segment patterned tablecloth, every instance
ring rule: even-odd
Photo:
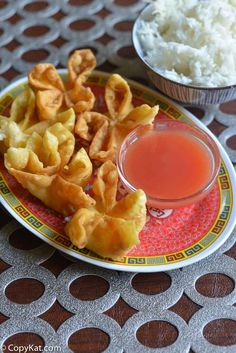
[[[193,265],[166,273],[148,274],[120,273],[99,268],[68,258],[33,236],[1,209],[0,231],[0,344],[4,352],[26,352],[44,345],[45,351],[78,352],[115,352],[208,353],[236,352],[236,261],[235,230],[225,244],[214,254],[202,261]],[[10,81],[23,75],[38,61],[48,61],[60,67],[66,66],[68,56],[75,48],[90,47],[97,54],[98,69],[118,73],[148,85],[145,74],[136,57],[131,42],[131,30],[133,22],[144,5],[144,1],[126,0],[45,0],[41,1],[25,0],[0,1],[0,87],[4,87]],[[221,107],[190,108],[216,134],[230,156],[232,162],[236,163],[236,116],[236,103],[232,102]]]

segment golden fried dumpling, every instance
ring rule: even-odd
[[[139,125],[143,125],[152,124],[154,119],[156,116],[159,110],[159,106],[155,106],[151,107],[150,106],[146,104],[142,104],[142,105],[135,107],[125,118],[119,126],[119,124],[115,127],[119,128],[120,125],[128,130],[129,130],[129,132],[135,128]]]
[[[56,115],[59,111],[63,103],[63,93],[65,89],[63,82],[55,67],[51,64],[38,64],[29,72],[28,77],[29,83],[31,87],[35,90],[36,94],[36,102],[39,120],[54,120]]]
[[[55,120],[48,120],[40,121],[24,131],[25,134],[30,135],[34,132],[35,132],[42,136],[49,127],[53,125],[57,122],[62,124],[66,129],[73,133],[74,132],[75,122],[75,115],[74,110],[71,108],[67,110],[56,115]]]
[[[84,148],[81,148],[73,157],[69,164],[64,167],[60,173],[60,174],[63,178],[69,182],[82,186],[85,186],[88,182],[91,177],[93,169],[93,167],[87,153]]]
[[[26,97],[26,93],[22,96],[20,93],[21,99],[19,100],[18,96],[14,102],[11,110],[12,114],[10,117],[0,116],[0,152],[5,153],[8,147],[14,147],[25,147],[28,140],[34,132],[42,136],[49,127],[53,125],[57,122],[60,122],[63,126],[65,128],[71,132],[74,132],[75,120],[75,114],[72,108],[65,111],[56,115],[55,120],[37,121],[31,114],[32,110],[29,107],[25,112],[24,116],[23,97]],[[19,113],[17,115],[17,106],[19,107],[19,102],[21,102],[21,108],[19,108]]]
[[[63,95],[61,91],[54,89],[56,90],[52,90],[38,91],[36,94],[36,101],[38,113],[40,120],[55,120],[56,116],[60,109],[62,105],[63,101]]]
[[[96,227],[101,220],[103,215],[99,213],[94,209],[81,208],[74,214],[70,221],[66,224],[65,229],[66,234],[70,237],[71,242],[79,248],[83,248],[87,246],[88,242],[88,240]]]
[[[85,192],[82,187],[76,184],[70,182],[66,180],[60,176],[56,176],[51,186],[50,191],[50,196],[46,204],[53,209],[65,215],[70,215],[74,213],[79,209],[85,207],[90,207],[95,205],[95,200],[86,193]]]
[[[125,220],[133,220],[135,223],[137,231],[140,232],[144,226],[146,222],[146,195],[143,190],[139,189],[135,192],[131,192],[133,193],[128,194],[118,202],[115,205],[108,213],[109,216],[117,218],[121,218]]]
[[[152,123],[158,111],[158,106],[150,107],[147,105],[143,105],[133,109],[123,121],[115,123],[110,121],[106,116],[95,112],[88,112],[78,115],[77,121],[75,127],[75,133],[84,140],[90,142],[89,151],[89,155],[92,160],[96,160],[102,162],[109,160],[114,161],[118,150],[125,137],[137,126],[143,124]],[[102,117],[99,120],[98,117]]]
[[[35,96],[33,91],[28,87],[26,89],[15,98],[12,104],[10,112],[10,120],[14,121],[19,124],[20,129],[23,131],[30,126],[34,124],[37,120],[35,113]]]
[[[117,185],[118,181],[118,175],[116,167],[111,161],[107,161],[98,169],[96,177],[94,181],[93,186],[94,197],[96,201],[96,208],[100,211],[106,213],[113,208],[116,202]]]
[[[72,218],[67,224],[65,228],[65,232],[70,238],[73,244],[80,248],[86,247],[101,256],[107,258],[111,258],[115,260],[119,260],[135,245],[139,243],[138,233],[134,221],[128,221],[118,218],[114,218],[100,214],[96,210],[81,208],[76,212]]]
[[[87,78],[95,67],[96,67],[96,59],[93,53],[90,49],[83,49],[79,50],[76,50],[70,57],[68,61],[68,82],[70,87],[72,87],[78,79],[80,84],[84,83],[87,79]]]
[[[65,215],[70,215],[79,209],[83,207],[92,207],[95,203],[94,199],[84,192],[83,188],[80,186],[69,182],[64,179],[58,175],[50,175],[52,176],[34,174],[11,168],[7,169],[11,175],[12,174],[23,187],[27,189],[30,193],[39,199],[47,206],[51,208],[56,211]]]
[[[90,49],[83,49],[79,50],[76,50],[70,57],[68,61],[68,78],[67,89],[65,93],[65,102],[67,107],[73,107],[76,113],[82,113],[80,112],[90,111],[93,107],[95,102],[95,98],[93,93],[90,87],[86,87],[83,85],[92,71],[96,66],[96,59],[93,53]]]
[[[66,233],[70,238],[73,244],[80,248],[85,247],[95,252],[102,257],[108,257],[117,260],[126,255],[133,246],[139,243],[139,239],[138,235],[145,223],[146,219],[146,194],[141,190],[137,190],[136,192],[129,194],[124,198],[117,202],[116,198],[118,174],[115,165],[111,162],[107,160],[98,170],[97,175],[93,185],[94,197],[96,201],[96,205],[88,209],[83,208],[78,210],[67,224],[65,228]]]
[[[114,149],[112,145],[112,141],[111,139],[109,119],[103,114],[98,113],[93,111],[89,112],[85,112],[78,115],[77,121],[75,127],[75,133],[81,138],[87,142],[91,142],[89,148],[89,155],[91,159],[96,160],[103,162],[114,159]]]
[[[103,125],[101,127],[97,132],[89,147],[89,155],[91,159],[96,160],[101,162],[105,162],[109,160],[112,161],[115,159],[116,149],[113,147],[117,144],[114,144],[115,140],[114,139],[114,129],[110,126],[109,122],[105,121]]]
[[[68,82],[63,83],[63,82],[55,67],[50,64],[38,64],[31,70],[28,76],[30,86],[36,91],[36,102],[38,114],[40,120],[55,120],[57,113],[66,108],[73,108],[76,113],[91,110],[93,107],[95,100],[94,94],[90,88],[83,85],[91,71],[96,65],[96,59],[91,50],[87,49],[80,50],[76,50],[69,59],[68,64]]]
[[[16,147],[10,147],[5,154],[5,165],[7,169],[13,168],[19,170],[23,170],[26,172],[40,174],[46,174],[50,175],[54,174],[62,168],[69,162],[74,150],[74,143],[75,143],[73,134],[69,131],[60,123],[56,123],[47,129],[42,136],[35,132],[27,139],[26,145],[24,148]]]
[[[2,153],[6,152],[7,148],[12,147],[24,147],[26,144],[28,137],[21,129],[18,124],[14,121],[12,121],[5,117],[0,117],[0,152]]]
[[[30,88],[27,88],[15,98],[11,106],[10,112],[10,116],[8,117],[0,115],[0,149],[3,154],[7,147],[23,147],[27,139],[27,136],[25,136],[25,130],[37,122],[37,117],[35,111],[35,96],[33,92]]]
[[[69,109],[62,112],[56,116],[56,122],[60,122],[63,126],[71,132],[74,133],[75,121],[75,114],[73,109],[71,108],[69,108]]]
[[[80,81],[76,81],[75,84],[72,89],[65,92],[65,102],[67,107],[73,107],[76,113],[80,113],[82,112],[91,110],[93,107],[95,102],[95,98],[93,93],[91,89],[89,87],[85,87],[80,84]]]
[[[51,64],[44,63],[40,63],[33,67],[33,69],[29,72],[28,76],[28,80],[31,87],[36,90],[55,90],[64,91],[64,85],[62,80],[58,74],[56,68]]]
[[[47,133],[48,132],[55,136],[58,142],[58,151],[60,155],[61,159],[61,163],[60,167],[62,167],[68,163],[74,151],[75,139],[73,134],[64,126],[60,123],[58,122],[53,125],[49,128],[47,129]],[[47,155],[47,151],[44,151],[44,154]]]
[[[93,208],[87,209],[83,208],[78,210],[67,224],[65,228],[65,232],[69,237],[73,244],[80,248],[86,247],[99,255],[103,257],[119,260],[129,252],[133,247],[139,243],[139,238],[138,236],[146,220],[146,197],[143,191],[139,190],[135,192],[133,197],[127,201],[127,204],[123,210],[124,200],[119,201],[117,204],[117,210],[113,212],[119,214],[118,210],[120,207],[120,217],[113,216],[109,214],[104,214],[99,212]],[[123,203],[119,206],[122,201]]]
[[[91,111],[85,112],[78,115],[75,127],[75,132],[78,136],[87,141],[92,141],[98,130],[103,126],[106,121],[108,122],[108,118],[103,114],[98,113],[98,112]]]
[[[117,121],[122,121],[128,114],[133,108],[132,103],[132,94],[129,86],[127,82],[121,76],[117,74],[112,74],[109,78],[106,84],[105,89],[105,99],[109,114],[111,118]]]

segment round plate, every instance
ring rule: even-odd
[[[140,235],[140,244],[134,247],[124,259],[119,262],[108,259],[104,259],[86,249],[79,249],[71,243],[63,230],[66,222],[65,218],[61,215],[48,208],[26,190],[6,171],[2,157],[0,163],[0,198],[3,205],[22,225],[49,244],[75,258],[106,268],[124,271],[147,272],[166,271],[192,264],[208,256],[221,246],[231,233],[236,222],[236,209],[235,200],[236,180],[234,168],[225,151],[210,131],[194,116],[184,109],[160,94],[142,85],[128,80],[132,91],[134,106],[146,103],[150,105],[159,104],[160,108],[157,119],[167,118],[176,119],[187,122],[191,122],[206,130],[214,138],[220,149],[222,158],[220,172],[214,188],[206,198],[197,204],[175,210],[163,210],[151,208],[147,209],[147,221]],[[109,74],[96,71],[87,80],[96,97],[96,103],[95,110],[102,112],[106,111],[104,100],[104,87]],[[12,101],[27,85],[27,78],[22,78],[6,88],[0,96],[0,115],[7,115]],[[58,70],[64,80],[67,75],[67,70]],[[118,197],[124,194],[125,190],[119,184]]]

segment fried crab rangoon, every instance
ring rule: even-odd
[[[77,121],[75,127],[75,133],[85,141],[90,143],[89,150],[89,155],[91,159],[97,160],[103,162],[109,160],[114,161],[117,150],[126,136],[136,127],[141,124],[151,124],[158,112],[159,107],[157,106],[151,107],[146,104],[133,108],[132,101],[132,94],[128,84],[119,74],[112,74],[108,80],[105,87],[105,100],[108,111],[107,115],[91,111],[85,112],[78,115]]]
[[[24,135],[23,131],[31,126],[37,122],[35,114],[35,97],[34,93],[30,88],[26,88],[23,92],[16,97],[12,104],[10,111],[10,116],[8,117],[0,115],[0,150],[3,154],[8,147],[14,146],[15,147],[20,147],[24,146],[26,140],[26,136]]]
[[[36,91],[36,103],[39,115],[42,118],[39,120],[47,120],[54,119],[58,112],[61,110],[72,107],[77,114],[92,109],[95,101],[95,98],[90,88],[83,85],[85,82],[88,76],[96,66],[96,60],[91,50],[87,49],[83,49],[81,50],[76,50],[70,57],[68,63],[68,81],[64,84],[55,67],[51,64],[38,64],[31,70],[28,76],[29,83],[32,89]]]
[[[57,122],[62,124],[65,128],[71,132],[75,131],[74,130],[75,122],[75,114],[72,108],[57,114],[55,120],[40,121],[36,112],[35,94],[30,88],[26,88],[22,93],[15,98],[11,107],[9,117],[0,115],[0,152],[2,153],[6,152],[7,148],[12,147],[25,147],[28,140],[34,132],[43,135],[48,128]]]
[[[12,168],[19,170],[23,170],[30,173],[51,175],[56,173],[68,163],[73,153],[75,141],[73,134],[69,131],[60,123],[56,123],[46,130],[42,137],[37,132],[33,132],[31,136],[27,139],[26,146],[23,148],[10,147],[5,154],[5,165],[7,169]]]
[[[11,175],[13,175],[21,185],[25,188],[33,195],[41,200],[47,206],[65,215],[70,215],[80,208],[83,207],[89,207],[95,204],[94,199],[84,192],[83,187],[87,183],[91,176],[92,172],[92,164],[84,149],[80,149],[73,157],[69,164],[64,166],[58,173],[50,175],[51,174],[45,174],[33,173],[31,169],[36,169],[31,164],[29,168],[28,155],[24,156],[21,150],[18,150],[13,148],[8,150],[5,156],[5,165]],[[16,161],[21,153],[23,157],[23,162]]]
[[[129,194],[119,201],[116,201],[118,175],[116,167],[111,161],[106,161],[99,169],[93,185],[94,197],[96,201],[96,205],[90,208],[82,208],[78,210],[67,224],[65,228],[66,233],[70,238],[73,244],[80,248],[86,247],[99,255],[103,257],[119,260],[134,246],[139,243],[139,239],[138,234],[142,229],[146,221],[146,194],[141,190],[137,190],[136,192]]]

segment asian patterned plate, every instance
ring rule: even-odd
[[[236,178],[234,169],[225,151],[213,135],[200,121],[187,111],[173,102],[156,92],[140,84],[130,81],[129,82],[133,95],[133,102],[134,106],[146,103],[152,105],[159,104],[160,108],[158,119],[166,118],[175,119],[196,124],[207,131],[215,140],[221,150],[221,169],[216,183],[213,189],[205,199],[193,205],[174,210],[164,210],[151,208],[147,209],[147,221],[140,235],[140,244],[136,246],[119,262],[108,259],[104,259],[86,249],[79,249],[71,243],[63,230],[66,222],[63,216],[48,208],[26,190],[6,171],[2,157],[0,161],[0,198],[3,206],[10,212],[13,217],[34,234],[56,248],[73,257],[102,267],[123,271],[148,272],[166,271],[192,264],[204,258],[217,250],[230,235],[236,222]],[[105,112],[104,97],[104,86],[108,77],[106,73],[95,71],[87,80],[96,97],[96,111]],[[0,114],[7,114],[12,101],[24,88],[27,84],[27,78],[21,78],[6,88],[0,95]],[[59,70],[60,75],[65,78],[67,74],[67,70]],[[125,191],[120,184],[118,192],[122,195]]]

